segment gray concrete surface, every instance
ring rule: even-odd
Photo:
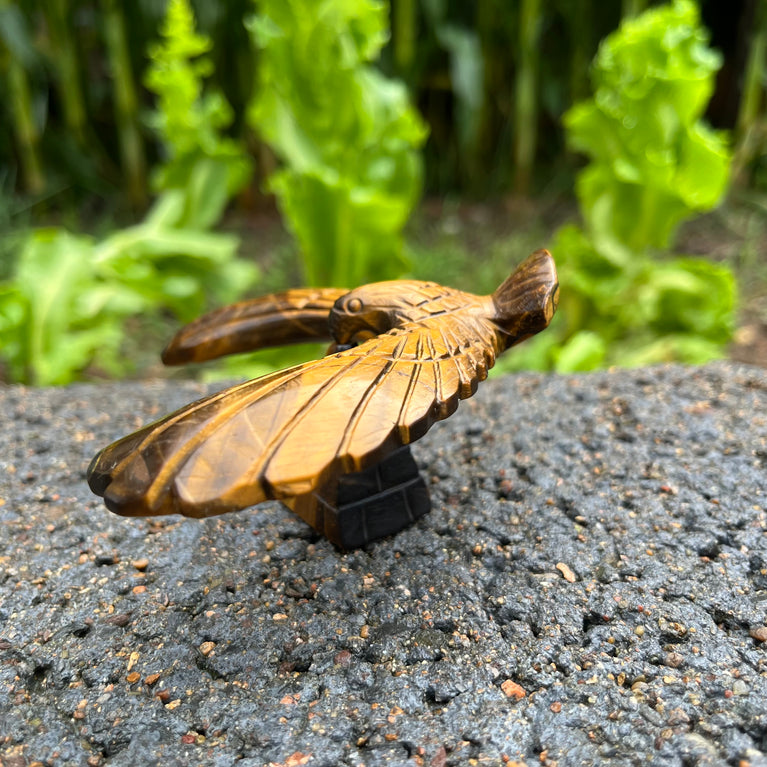
[[[767,372],[718,363],[697,370],[677,367],[567,377],[524,375],[491,380],[448,421],[435,427],[414,450],[432,485],[434,510],[411,528],[362,550],[342,554],[277,503],[207,521],[122,519],[111,515],[85,487],[84,472],[92,453],[118,436],[200,395],[204,387],[191,383],[84,385],[55,390],[0,389],[0,761],[4,767],[27,765],[328,765],[490,765],[519,761],[532,765],[767,765],[767,476]]]

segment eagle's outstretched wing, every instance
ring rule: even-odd
[[[112,511],[126,515],[182,514],[196,518],[242,509],[268,499],[286,500],[295,508],[295,498],[315,492],[342,474],[359,472],[381,461],[398,448],[422,436],[435,421],[448,417],[457,407],[459,399],[471,396],[494,362],[497,349],[497,328],[484,318],[456,312],[448,324],[440,317],[399,327],[351,349],[238,385],[189,405],[102,450],[88,468],[88,483]]]
[[[211,360],[226,355],[298,342],[329,339],[328,315],[336,300],[349,291],[345,289],[331,288],[301,288],[239,302],[216,310],[202,316],[180,330],[163,351],[162,358],[165,364],[174,365]]]

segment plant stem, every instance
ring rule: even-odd
[[[622,16],[624,19],[636,17],[644,10],[647,4],[647,0],[623,0],[622,7]]]
[[[498,14],[495,5],[487,2],[481,2],[477,4],[476,27],[480,43],[483,63],[483,93],[477,127],[469,161],[469,177],[473,180],[480,178],[487,179],[487,149],[497,144],[494,129],[495,110],[499,109],[492,94],[500,93],[505,89],[503,71],[504,58],[498,55],[494,41],[494,37],[498,24]]]
[[[365,265],[358,262],[353,263],[351,257],[351,234],[353,214],[348,196],[339,194],[338,205],[336,212],[336,252],[329,284],[344,284],[347,280],[353,285],[359,284],[363,279],[361,274],[365,269]]]
[[[87,121],[81,82],[77,52],[70,25],[71,12],[69,0],[48,0],[48,26],[56,65],[55,72],[59,95],[62,100],[65,122],[79,144],[85,145],[85,127]]]
[[[589,65],[593,52],[591,47],[594,11],[591,0],[581,0],[576,9],[569,19],[572,51],[570,70],[570,103],[574,104],[589,96]]]
[[[767,0],[759,0],[754,12],[754,24],[736,126],[737,143],[734,153],[732,169],[732,176],[736,183],[742,184],[746,182],[744,170],[757,153],[765,138],[766,126],[764,116],[760,111],[764,104],[765,94],[765,84],[767,84]]]
[[[394,59],[398,74],[403,77],[407,77],[412,68],[415,57],[416,23],[417,13],[415,0],[392,0],[391,6],[393,21],[393,33],[392,40]]]
[[[34,119],[29,82],[27,74],[21,65],[14,57],[9,55],[7,59],[7,72],[13,123],[19,149],[24,185],[27,191],[33,194],[38,194],[43,191],[45,184],[39,152],[40,135]]]
[[[535,157],[536,147],[538,108],[537,94],[539,59],[539,40],[543,17],[541,0],[522,0],[521,4],[519,24],[519,59],[516,77],[515,122],[516,133],[515,150],[515,170],[514,189],[516,194],[523,195],[528,194]]]
[[[136,208],[144,208],[147,199],[146,186],[146,164],[143,145],[138,125],[138,106],[133,74],[130,63],[124,17],[117,0],[101,0],[104,16],[104,32],[114,84],[115,107],[122,166],[128,178],[128,191],[131,202]]]

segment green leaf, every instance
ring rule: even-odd
[[[450,58],[450,70],[452,90],[458,102],[458,123],[460,137],[464,146],[470,145],[475,139],[479,126],[484,95],[484,60],[479,36],[475,31],[449,24],[437,26],[437,38],[442,46],[448,51]]]
[[[157,109],[149,116],[149,122],[163,141],[165,159],[154,175],[154,186],[159,191],[180,190],[184,191],[187,208],[184,214],[184,223],[201,229],[208,228],[218,222],[229,199],[246,186],[252,173],[252,164],[242,144],[224,135],[223,131],[232,123],[232,109],[222,94],[214,90],[204,93],[204,79],[213,72],[212,62],[205,55],[211,48],[211,39],[196,32],[194,15],[188,0],[169,0],[164,24],[161,31],[163,42],[151,46],[149,52],[151,63],[145,75],[145,84],[158,96]]]
[[[688,0],[679,0],[627,21],[603,42],[593,65],[594,99],[574,106],[565,117],[570,146],[587,154],[593,162],[578,180],[578,194],[586,220],[596,241],[618,241],[635,250],[667,248],[679,224],[695,212],[708,210],[720,200],[728,184],[730,154],[723,136],[708,129],[700,120],[713,89],[714,75],[722,59],[706,46],[707,34],[700,25],[697,7]]]
[[[586,371],[598,368],[603,366],[607,355],[607,347],[603,338],[598,334],[592,331],[582,330],[577,333],[555,352],[555,371],[562,373],[566,373]]]
[[[14,281],[4,286],[0,299],[3,330],[9,331],[10,345],[3,345],[2,354],[10,364],[12,372],[21,379],[40,385],[62,384],[71,381],[101,347],[113,342],[118,331],[113,316],[103,316],[96,327],[88,328],[89,306],[94,285],[90,279],[89,266],[93,245],[89,238],[75,236],[57,229],[42,229],[30,234],[19,254]]]
[[[204,158],[195,163],[189,174],[186,198],[186,208],[181,224],[200,229],[207,229],[215,225],[219,221],[230,198],[230,174],[234,171],[226,161],[220,158]]]
[[[573,107],[565,117],[569,146],[585,153],[591,161],[578,175],[576,188],[585,227],[565,226],[556,235],[552,249],[557,260],[561,289],[559,317],[545,335],[556,338],[558,346],[548,350],[548,360],[558,371],[577,371],[610,364],[635,365],[677,360],[696,363],[720,356],[733,331],[736,300],[735,280],[729,268],[698,259],[661,260],[658,255],[668,248],[679,224],[697,213],[711,209],[721,198],[728,184],[730,156],[725,137],[700,121],[713,88],[713,77],[721,62],[719,56],[707,47],[707,32],[700,26],[697,8],[690,0],[676,0],[625,22],[602,43],[592,70],[594,97]]]
[[[27,23],[19,5],[15,3],[0,3],[0,41],[25,69],[30,70],[39,64],[39,55],[36,49],[35,44]]]
[[[250,162],[241,146],[220,133],[231,122],[231,109],[219,93],[203,94],[203,80],[213,69],[205,55],[211,42],[194,31],[194,18],[188,0],[169,0],[162,43],[152,47],[147,83],[158,95],[158,109],[150,119],[165,143],[166,159],[155,179],[162,192],[142,223],[116,231],[99,242],[58,229],[32,231],[21,246],[12,278],[0,285],[0,326],[4,339],[0,353],[13,379],[44,385],[67,383],[80,375],[96,359],[101,368],[117,374],[127,366],[119,354],[126,317],[170,309],[186,321],[200,314],[211,299],[219,304],[237,299],[256,278],[256,266],[236,260],[238,237],[206,231],[219,220],[229,199],[249,181]]]
[[[654,339],[649,339],[644,343],[633,342],[617,350],[611,361],[616,365],[623,367],[636,367],[677,362],[692,365],[700,365],[722,357],[722,349],[720,344],[692,334],[667,335]]]
[[[0,358],[8,368],[10,381],[22,381],[27,379],[27,372],[26,368],[28,357],[25,328],[29,315],[29,305],[26,297],[18,285],[10,281],[0,282],[0,336],[3,340],[0,346]]]
[[[651,306],[649,325],[662,333],[690,333],[720,345],[728,342],[734,330],[734,311],[736,303],[736,282],[729,268],[699,259],[686,258],[659,265],[652,270],[642,290],[651,296],[648,302]]]
[[[308,284],[352,284],[399,275],[403,267],[402,229],[420,193],[422,169],[417,149],[425,140],[426,128],[409,102],[404,85],[388,79],[366,63],[377,55],[388,37],[386,4],[377,0],[325,0],[318,5],[310,0],[259,0],[259,15],[249,24],[255,44],[260,47],[258,89],[248,117],[285,165],[268,182],[301,248]]]

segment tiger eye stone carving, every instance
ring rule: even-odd
[[[300,289],[246,301],[212,312],[182,329],[166,348],[162,359],[168,364],[198,361],[267,346],[331,337],[332,343],[325,357],[237,385],[193,403],[113,443],[94,458],[88,470],[88,484],[114,513],[131,516],[178,514],[202,518],[241,509],[272,499],[281,501],[341,548],[352,548],[397,531],[430,509],[429,494],[408,447],[435,423],[454,413],[460,400],[472,396],[499,354],[547,327],[556,309],[559,288],[553,258],[541,249],[527,258],[491,296],[478,296],[427,281],[391,281],[365,285],[350,291],[338,289]]]

